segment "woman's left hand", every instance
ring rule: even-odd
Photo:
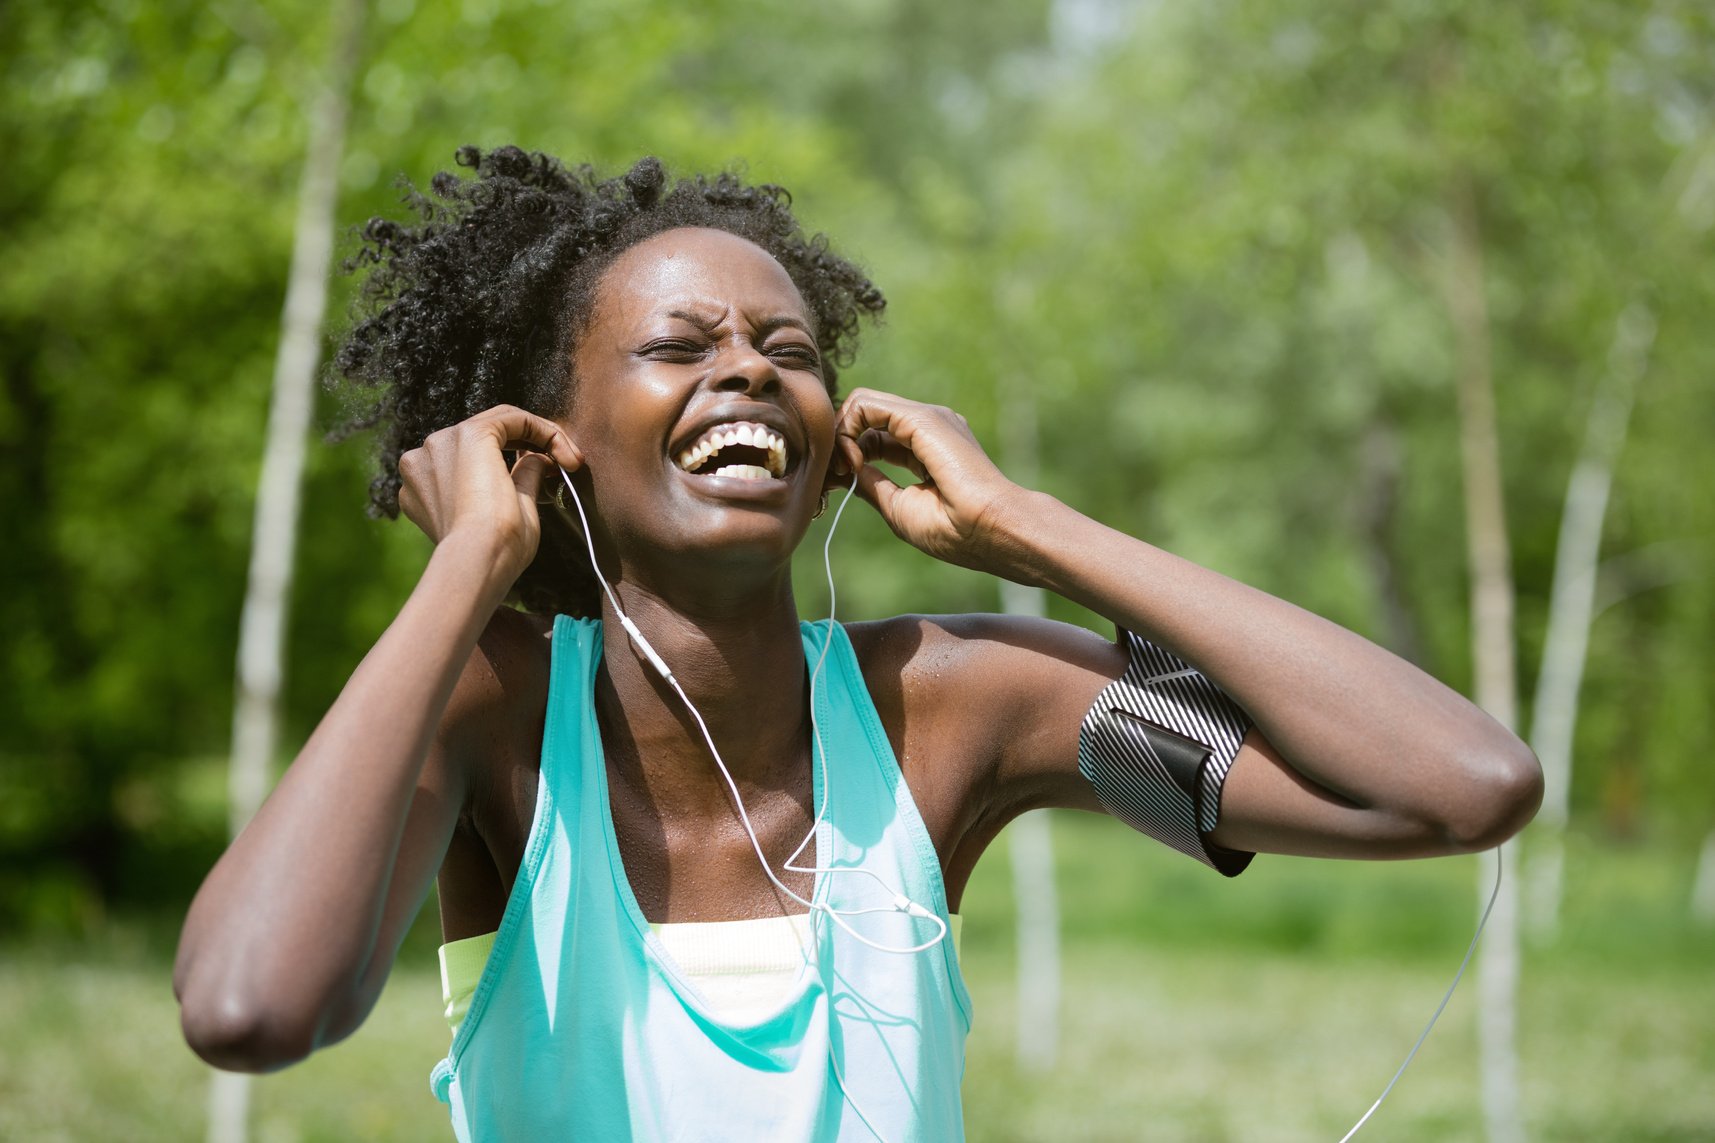
[[[895,534],[922,551],[941,560],[995,574],[1007,575],[1004,556],[1010,546],[1006,527],[1029,492],[1008,480],[983,451],[963,416],[947,407],[928,405],[872,389],[856,389],[846,398],[835,424],[836,472],[853,474],[855,490],[879,512]],[[908,470],[919,478],[919,484],[900,486],[866,461],[880,460]]]

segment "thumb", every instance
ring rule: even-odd
[[[900,487],[876,466],[867,463],[857,470],[853,478],[853,486],[858,495],[875,508],[890,525],[894,524],[892,512],[895,498],[900,492]]]
[[[553,467],[553,462],[543,454],[531,452],[523,452],[511,469],[512,480],[520,496],[531,501],[537,500],[545,474]]]

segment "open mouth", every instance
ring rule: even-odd
[[[782,479],[787,468],[788,456],[786,442],[781,434],[761,424],[745,421],[735,421],[712,426],[674,457],[681,470],[693,475],[726,477],[750,480]]]

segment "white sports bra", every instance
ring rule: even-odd
[[[722,1019],[741,1024],[776,1011],[798,977],[809,945],[809,913],[747,920],[712,922],[654,923],[650,925],[679,969],[694,983]],[[444,1016],[455,1031],[466,1013],[495,939],[494,932],[443,944],[439,950]],[[950,915],[950,935],[957,954],[962,917]]]

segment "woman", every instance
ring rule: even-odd
[[[1511,837],[1535,811],[1541,775],[1527,748],[1473,705],[1394,656],[1318,617],[1100,525],[999,473],[956,413],[867,389],[834,403],[836,369],[883,298],[857,269],[799,230],[782,191],[722,178],[671,183],[651,159],[616,180],[507,148],[459,154],[476,179],[439,175],[414,227],[375,220],[366,232],[368,314],[339,352],[338,369],[382,393],[364,423],[381,425],[383,472],[372,492],[381,511],[403,510],[436,544],[421,581],[254,820],[209,875],[187,918],[175,975],[187,1040],[211,1064],[248,1071],[280,1068],[354,1031],[377,998],[406,927],[437,878],[456,1038],[434,1081],[461,1138],[956,1138],[968,1004],[948,931],[975,861],[1011,818],[1044,805],[1109,812],[1231,875],[1255,852],[1375,859],[1472,852]],[[985,615],[800,625],[790,586],[789,559],[830,490],[849,484],[904,540],[934,557],[1057,592],[1119,625],[1117,644],[1054,622]],[[869,461],[909,467],[922,482],[898,487]]]

